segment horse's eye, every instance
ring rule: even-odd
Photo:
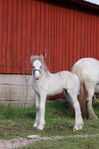
[[[32,65],[32,69],[35,69],[34,65],[33,67]]]
[[[42,66],[40,66],[40,69],[42,69]]]

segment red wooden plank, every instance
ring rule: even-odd
[[[68,54],[70,50],[69,45],[69,37],[70,39],[69,34],[69,9],[66,9],[65,12],[65,22],[66,28],[65,37],[66,39],[65,40],[66,44],[65,42],[66,45],[65,50],[65,58],[66,56],[65,61],[66,65],[66,69],[69,69],[69,62],[70,58],[69,60],[69,54]]]
[[[3,51],[2,50],[3,44],[2,46],[2,42],[3,28],[3,20],[2,22],[3,16],[3,0],[1,0],[0,3],[0,73],[4,72],[3,71],[2,66],[3,65],[2,62],[2,57],[3,59],[2,53]]]
[[[49,47],[50,43],[50,35],[49,37],[50,29],[50,16],[51,18],[50,13],[51,13],[50,4],[49,4],[45,6],[45,25],[46,23],[45,28],[45,30],[44,33],[45,31],[45,35],[44,39],[46,43],[45,46],[46,51],[46,55],[47,59],[46,57],[46,62],[48,66],[48,67],[51,71],[50,67],[51,69],[50,64],[50,59],[52,59],[50,53],[50,45]],[[49,12],[49,13],[48,14],[48,12]]]
[[[57,41],[57,37],[58,35],[57,35],[58,31],[57,31],[57,6],[55,6],[55,8],[53,8],[53,11],[54,11],[53,22],[54,22],[53,31],[54,32],[54,35],[53,35],[53,47],[52,50],[53,50],[52,57],[53,58],[53,62],[52,63],[53,63],[53,67],[52,67],[53,72],[55,72],[59,70],[57,68],[55,69],[56,66],[56,62],[58,59],[56,59],[55,53],[57,53],[59,47],[56,46],[58,41]],[[57,64],[58,65],[59,62]],[[58,67],[58,66],[57,67]]]
[[[78,11],[75,11],[74,14],[74,57],[72,65],[75,63],[79,55],[79,51],[77,51],[78,39]]]
[[[70,26],[69,24],[70,29],[69,27],[70,34],[69,32],[70,36],[70,39],[68,40],[69,44],[69,51],[70,49],[69,54],[69,69],[71,66],[72,59],[73,49],[73,45],[72,47],[73,43],[73,14],[71,9],[69,14],[70,18],[69,17]]]
[[[40,18],[41,20],[40,16],[40,12],[41,6],[39,1],[37,1],[36,4],[36,19],[35,24],[36,22],[35,26],[36,24],[36,30],[35,34],[36,42],[36,54],[40,54],[40,26],[41,28],[40,23]]]
[[[35,54],[36,52],[36,8],[37,2],[36,1],[32,1],[32,6],[31,4],[32,8],[32,21],[31,19],[32,27],[31,35],[32,33],[31,38],[31,46],[32,50],[31,48],[31,54]]]
[[[76,15],[77,17],[77,21],[76,19],[77,25],[75,34],[77,35],[76,44],[76,50],[77,52],[76,59],[77,61],[80,57],[80,49],[81,51],[80,44],[80,35],[81,37],[80,28],[80,22],[81,16],[80,18],[80,13],[81,12],[77,11]]]
[[[90,49],[89,53],[92,58],[93,46],[93,36],[92,38],[93,34],[93,17],[91,15],[90,20],[90,26],[91,24],[90,31]]]
[[[55,16],[54,18],[55,12],[55,6],[53,6],[51,10],[51,21],[50,19],[51,23],[51,45],[50,50],[51,54],[50,52],[51,55],[50,60],[52,65],[51,66],[51,70],[54,71],[54,67],[55,63],[54,60],[54,48],[55,44],[54,46],[54,41],[55,29],[54,31],[55,27],[54,29],[55,23]]]
[[[17,62],[17,66],[18,64],[17,69],[17,73],[23,74],[22,73],[22,0],[18,0],[17,3],[18,3],[17,12],[17,18],[18,16],[17,21],[17,59],[18,57]],[[25,40],[24,42],[26,42]]]
[[[95,50],[94,57],[97,58],[97,16],[95,16],[95,41],[94,46],[95,44]]]
[[[27,16],[28,18],[27,12],[28,14],[28,5],[27,0],[23,0],[25,1],[22,1],[22,15],[21,13],[22,17],[21,20],[22,18],[21,25],[22,26],[21,33],[21,68],[22,66],[21,70],[22,68],[22,73],[26,73],[26,69],[24,68],[26,68],[27,58],[28,54],[27,56],[27,50],[29,50],[27,47],[27,38],[29,38],[29,36],[27,34],[27,27],[28,21]],[[29,29],[28,30],[29,32]]]
[[[85,40],[84,38],[85,42],[85,46],[84,44],[85,51],[84,54],[85,56],[88,48],[87,43],[88,39],[87,34],[87,15],[85,15]]]
[[[65,27],[66,22],[64,21],[66,21],[65,18],[65,9],[63,7],[61,11],[62,23],[62,33],[61,46],[62,44],[61,50],[62,54],[61,57],[62,69],[60,66],[60,70],[66,70],[67,69],[65,65],[64,66],[66,57],[64,54],[65,48],[65,34],[64,33],[66,32]]]
[[[52,7],[51,9],[50,4],[47,11],[48,15],[48,21],[47,19],[48,23],[48,67],[52,72],[53,70],[51,68],[51,62],[52,58],[51,53],[51,24],[52,26],[51,17],[51,13]],[[48,12],[49,12],[49,13],[48,14]]]
[[[96,33],[96,50],[97,48],[96,52],[96,56],[99,60],[99,20],[97,16],[96,25],[97,30]]]
[[[3,62],[2,60],[3,70],[2,69],[3,73],[6,73],[7,68],[6,64],[7,66],[7,54],[6,56],[7,48],[7,34],[8,30],[7,26],[8,18],[8,1],[6,0],[3,2],[3,19],[2,17],[3,25],[2,29],[3,31],[2,42],[3,46],[2,44],[2,51],[3,49],[2,54]]]
[[[9,18],[9,24],[7,25],[10,25],[10,20],[11,22],[10,31],[12,32],[11,37],[11,47],[10,52],[11,50],[11,58],[12,56],[11,60],[12,58],[11,62],[12,68],[12,73],[16,73],[17,71],[17,58],[18,60],[17,53],[17,20],[18,16],[17,15],[18,11],[17,13],[18,9],[17,0],[13,1],[12,2],[12,6],[11,4],[12,8],[11,6],[12,12],[11,10],[12,16],[12,18]],[[9,58],[10,60],[10,57]]]
[[[32,4],[32,1],[28,1],[30,2],[27,1],[27,20],[26,21],[27,27],[27,31],[26,29],[27,33],[27,45],[26,50],[26,54],[25,58],[26,56],[25,62],[26,60],[25,68],[26,66],[26,70],[25,73],[31,72],[28,70],[30,64],[30,60],[31,50],[32,46],[31,45],[32,40],[31,36],[32,28],[32,6],[31,8]],[[23,51],[24,53],[24,48]]]
[[[62,60],[63,58],[62,58],[62,51],[63,51],[63,40],[65,40],[63,39],[63,11],[62,8],[60,8],[60,13],[59,14],[60,14],[60,18],[59,19],[60,21],[59,21],[59,33],[60,35],[59,35],[59,50],[60,52],[59,52],[60,54],[58,55],[57,53],[58,56],[59,56],[60,60],[58,71],[61,71],[62,68]],[[60,56],[59,55],[60,55]]]
[[[12,62],[12,56],[13,58],[12,54],[11,50],[12,52],[12,13],[13,15],[12,10],[12,0],[10,1],[8,1],[8,13],[7,11],[8,15],[8,24],[7,22],[8,26],[7,39],[7,54],[6,52],[7,56],[7,65],[8,65],[7,69],[7,73],[12,73],[12,67],[14,66]]]
[[[95,16],[93,16],[93,48],[92,52],[93,50],[92,54],[93,58],[95,55],[95,50],[96,52],[95,45],[95,39],[96,41],[95,36],[96,36],[95,33],[95,28],[96,30],[95,23]]]

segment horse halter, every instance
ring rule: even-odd
[[[39,80],[41,78],[42,74],[42,67],[36,68],[33,66],[32,68],[32,72],[36,80]]]
[[[34,75],[37,70],[41,75],[41,70],[36,68],[34,69],[32,68],[33,73]]]

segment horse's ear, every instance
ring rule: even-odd
[[[31,55],[30,60],[32,64],[33,61],[33,55]]]
[[[43,61],[46,57],[46,52],[43,52],[40,56]]]
[[[44,56],[41,54],[40,56],[41,60],[44,60]]]

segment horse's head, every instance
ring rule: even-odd
[[[31,56],[32,70],[32,74],[36,80],[39,80],[43,74],[44,70],[43,62],[44,64],[43,60],[44,62],[44,58],[43,55],[39,55],[41,56]]]

